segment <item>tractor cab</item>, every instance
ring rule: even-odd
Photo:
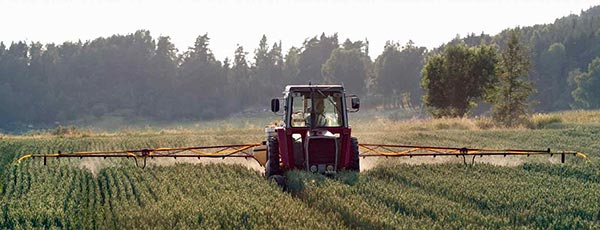
[[[267,153],[266,176],[277,175],[282,171],[293,169],[299,169],[326,174],[333,174],[340,170],[358,170],[358,143],[356,139],[351,137],[351,130],[348,123],[348,112],[359,111],[359,99],[353,95],[346,95],[343,86],[339,85],[291,85],[286,87],[283,99],[278,98],[271,100],[271,110],[277,114],[280,110],[280,105],[283,104],[283,125],[267,128]],[[351,109],[347,108],[348,99],[350,99]]]

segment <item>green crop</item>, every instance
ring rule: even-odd
[[[251,131],[247,128],[230,127],[222,131],[216,129],[163,132],[146,131],[78,136],[61,135],[5,136],[0,141],[0,229],[291,229],[583,229],[600,229],[600,142],[600,127],[589,113],[555,114],[562,118],[552,120],[563,125],[544,125],[537,129],[481,129],[475,121],[462,119],[404,123],[384,120],[373,121],[369,124],[357,124],[352,133],[363,143],[395,143],[463,147],[575,150],[588,153],[590,162],[568,155],[566,164],[559,164],[560,156],[476,158],[474,166],[464,165],[461,158],[441,158],[362,160],[363,166],[371,165],[360,173],[340,173],[334,179],[301,171],[287,172],[287,187],[285,191],[263,178],[257,163],[251,160],[150,160],[146,169],[137,168],[131,159],[48,159],[45,167],[41,159],[29,159],[17,164],[16,159],[25,153],[36,153],[107,150],[160,147],[172,147],[259,142],[263,137],[261,130]]]

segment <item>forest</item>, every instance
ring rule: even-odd
[[[456,38],[440,47],[430,50],[411,41],[405,44],[389,41],[381,54],[370,54],[368,38],[363,41],[340,40],[337,34],[323,34],[307,38],[301,45],[282,50],[282,41],[271,41],[264,35],[253,51],[238,45],[232,59],[217,60],[211,52],[209,34],[200,34],[188,50],[177,50],[168,36],[153,37],[149,30],[141,30],[125,35],[114,35],[87,41],[70,41],[58,44],[16,41],[9,44],[0,43],[0,130],[9,131],[28,124],[43,125],[60,124],[83,118],[114,116],[164,121],[212,119],[242,112],[261,112],[266,109],[270,98],[280,96],[284,86],[290,84],[343,83],[348,92],[360,95],[366,108],[401,108],[418,110],[423,107],[422,70],[428,60],[448,47],[463,45],[470,47],[492,45],[501,51],[505,49],[510,32],[508,28],[497,35],[473,34]],[[533,110],[539,112],[566,110],[575,108],[600,109],[600,6],[596,6],[580,13],[563,17],[550,24],[521,27],[519,40],[526,48],[530,64],[528,76],[536,92],[528,99],[535,103]],[[486,102],[477,101],[484,106]]]

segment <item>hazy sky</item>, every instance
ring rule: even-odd
[[[451,1],[436,0],[412,1],[386,1],[382,0],[348,1],[340,0],[318,1],[303,0],[293,1],[252,1],[234,0],[212,1],[144,1],[97,0],[13,1],[0,0],[0,41],[7,43],[20,40],[62,43],[66,41],[87,40],[115,34],[128,34],[140,29],[149,29],[155,38],[161,35],[168,35],[181,52],[191,46],[198,35],[207,33],[211,39],[210,47],[219,60],[232,55],[238,43],[251,53],[256,48],[262,35],[266,34],[270,44],[282,40],[284,52],[291,46],[299,47],[305,39],[322,33],[331,34],[337,32],[341,43],[347,38],[354,40],[369,39],[372,59],[380,54],[386,41],[391,40],[405,44],[410,38],[418,45],[430,48],[438,46],[459,34],[463,36],[469,33],[482,33],[495,34],[509,27],[549,23],[556,19],[573,13],[578,14],[594,5],[600,4],[600,0],[541,0],[519,1],[509,0]]]

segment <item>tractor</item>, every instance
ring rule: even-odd
[[[307,85],[290,85],[285,88],[283,99],[277,98],[271,99],[271,111],[278,114],[283,103],[282,124],[265,128],[266,138],[266,150],[265,177],[279,181],[283,176],[283,172],[292,169],[306,170],[311,172],[331,175],[341,170],[359,171],[359,147],[357,138],[352,137],[348,119],[348,112],[358,112],[360,105],[359,98],[355,95],[346,95],[343,85]],[[346,104],[350,98],[350,109]]]

